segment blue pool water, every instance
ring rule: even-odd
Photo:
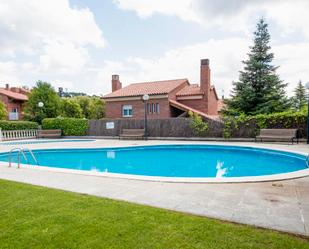
[[[306,157],[299,154],[265,149],[231,146],[205,145],[164,145],[160,146],[146,146],[123,148],[77,149],[67,149],[35,150],[33,151],[40,166],[74,169],[92,171],[151,176],[176,177],[236,177],[268,175],[291,172],[301,170],[307,168]],[[8,161],[8,154],[3,152],[0,156],[0,161]],[[29,164],[35,164],[28,154]],[[15,152],[14,161],[17,162],[17,156]],[[28,162],[22,158],[22,164]]]

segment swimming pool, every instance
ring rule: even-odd
[[[115,148],[83,149],[60,149],[32,150],[40,166],[61,169],[68,169],[86,172],[92,172],[101,173],[105,175],[112,175],[114,174],[124,176],[150,177],[169,178],[189,178],[226,179],[248,177],[270,176],[300,171],[308,169],[308,163],[305,155],[295,153],[249,147],[212,145],[162,145],[158,146],[142,146]],[[35,163],[27,153],[28,161],[21,157],[21,162],[25,164],[35,165]],[[0,161],[8,161],[8,153],[0,153]],[[17,153],[15,152],[13,156],[13,161],[17,162]]]

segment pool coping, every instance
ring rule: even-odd
[[[45,166],[41,166],[26,164],[20,164],[21,167],[27,169],[35,169],[63,173],[68,173],[92,176],[96,176],[114,178],[118,178],[131,180],[150,181],[159,182],[182,183],[240,183],[259,182],[280,181],[299,178],[309,176],[309,168],[292,172],[269,175],[258,176],[240,177],[222,177],[218,178],[200,177],[173,177],[151,176],[128,174],[115,173],[103,172],[80,170],[74,169],[60,168]],[[261,143],[257,146],[249,145],[231,145],[234,147],[242,147],[258,149],[263,149],[298,154],[307,156],[308,153],[297,151],[296,152],[291,150],[279,148],[271,149],[266,146],[261,146]],[[156,146],[154,145],[138,145],[140,146],[132,145],[123,146],[122,144],[121,148],[145,146]],[[108,147],[92,148],[94,149],[106,149],[119,148],[119,146],[112,146]],[[6,162],[0,162],[1,166],[9,164]],[[215,145],[214,143],[210,143],[206,145]],[[176,145],[171,143],[169,144],[163,144],[166,145]],[[71,149],[83,149],[81,148],[68,148]],[[230,145],[222,144],[225,146],[232,146]],[[42,150],[48,150],[47,148]],[[3,150],[2,153],[6,153]]]

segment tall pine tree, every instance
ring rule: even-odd
[[[303,107],[307,105],[306,92],[306,90],[301,80],[300,80],[297,85],[294,91],[294,96],[292,98],[292,105],[294,109],[299,110],[303,108]]]
[[[283,111],[288,108],[288,103],[284,89],[287,84],[283,83],[276,73],[277,67],[271,64],[274,57],[274,54],[270,52],[271,48],[269,44],[270,40],[270,35],[268,31],[268,25],[262,17],[258,22],[256,31],[254,33],[254,45],[250,47],[250,51],[248,55],[249,58],[245,61],[243,61],[244,67],[243,71],[240,71],[239,81],[233,83],[232,98],[226,101],[227,106],[225,112],[227,115],[240,115],[238,114],[254,115],[264,113],[266,114]]]

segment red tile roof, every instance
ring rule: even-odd
[[[187,79],[175,79],[177,80],[173,80],[157,81],[151,82],[137,83],[131,84],[123,88],[106,95],[102,97],[105,98],[109,98],[126,97],[141,96],[145,94],[153,95],[166,94],[167,94],[173,90],[180,85],[188,81]]]
[[[202,117],[214,120],[220,122],[220,116],[218,115],[209,115],[202,112],[193,108],[183,104],[177,101],[169,99],[169,101],[170,105],[175,107],[181,110],[186,111],[190,111],[201,116]]]
[[[190,84],[192,85],[188,85],[183,88],[178,92],[177,92],[176,96],[185,96],[196,95],[200,95],[204,94],[200,87],[199,88],[198,84]]]
[[[2,88],[0,88],[0,94],[2,94],[14,99],[23,101],[27,101],[28,100],[28,96],[24,94],[20,93],[13,92],[13,91]]]

